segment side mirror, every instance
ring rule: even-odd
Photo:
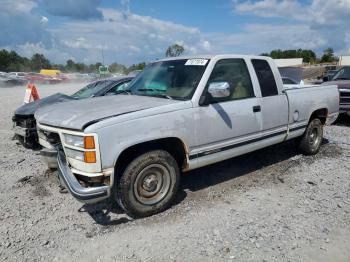
[[[231,93],[230,88],[230,86],[228,82],[212,82],[211,84],[210,82],[208,89],[208,93],[210,93],[213,98],[222,98],[229,97]]]
[[[323,82],[325,82],[329,81],[329,77],[328,76],[324,76],[326,77],[323,77]]]

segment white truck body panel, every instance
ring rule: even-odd
[[[336,86],[305,86],[299,85],[284,87],[278,69],[271,58],[256,56],[229,55],[207,56],[164,59],[155,63],[176,60],[197,58],[208,59],[208,63],[191,99],[186,101],[182,101],[132,95],[105,97],[75,102],[70,102],[46,108],[35,115],[40,129],[59,133],[61,138],[67,128],[84,135],[92,134],[98,138],[98,161],[94,166],[92,176],[108,174],[111,178],[111,187],[115,179],[113,170],[118,163],[118,158],[124,151],[133,146],[160,139],[175,138],[181,141],[186,153],[183,171],[189,170],[207,165],[297,137],[303,134],[313,113],[318,110],[324,110],[327,123],[334,121],[338,114],[339,108],[339,93]],[[201,105],[201,97],[206,94],[207,83],[217,62],[225,59],[243,59],[249,73],[254,93],[253,97],[237,100]],[[277,89],[277,94],[270,96],[263,96],[258,76],[252,62],[253,60],[266,61],[271,68]],[[74,161],[67,156],[67,163],[71,169],[88,177],[91,170],[86,163]],[[138,79],[142,73],[134,79]]]

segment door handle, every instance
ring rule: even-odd
[[[261,112],[261,106],[259,105],[255,106],[253,106],[253,110],[254,114],[256,112]]]

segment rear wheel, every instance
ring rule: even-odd
[[[313,119],[308,125],[306,130],[301,138],[298,143],[298,147],[304,155],[312,155],[318,153],[319,150],[322,142],[323,136],[323,126],[320,120],[321,119]]]
[[[119,204],[130,217],[142,217],[149,216],[167,209],[171,204],[176,194],[179,184],[180,178],[179,169],[176,161],[171,154],[162,150],[155,150],[143,154],[135,158],[125,169],[116,185],[115,195]]]

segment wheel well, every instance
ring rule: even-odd
[[[328,114],[328,110],[325,108],[321,108],[323,109],[319,109],[315,111],[311,114],[311,116],[309,120],[309,122],[316,118],[320,119],[323,125],[326,123],[327,116]]]
[[[170,153],[174,157],[178,164],[180,169],[186,166],[186,157],[187,147],[181,139],[173,137],[165,138],[144,142],[134,145],[124,150],[119,156],[116,163],[116,167],[120,170],[125,168],[128,163],[138,156],[146,152],[153,150],[164,150]]]

